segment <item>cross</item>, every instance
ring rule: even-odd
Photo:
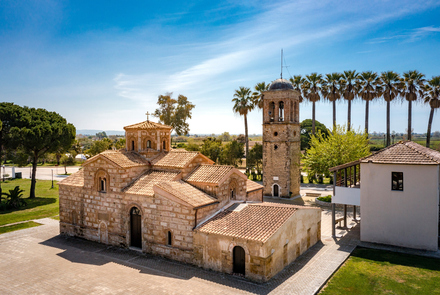
[[[147,114],[147,121],[149,121],[149,115],[153,115],[151,114],[147,111],[146,116]]]

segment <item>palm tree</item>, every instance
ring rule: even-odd
[[[252,100],[251,92],[250,88],[244,87],[240,87],[239,90],[235,90],[234,96],[233,97],[232,102],[234,102],[233,111],[238,114],[244,116],[245,130],[246,153],[246,156],[250,155],[249,154],[248,130],[247,119],[247,115],[254,107]]]
[[[428,84],[424,88],[426,94],[425,97],[425,103],[429,103],[431,108],[428,124],[426,143],[426,147],[430,148],[430,141],[431,129],[434,112],[436,109],[440,107],[440,76],[437,76],[428,81]]]
[[[396,97],[400,95],[400,91],[403,85],[402,84],[400,76],[398,73],[391,71],[382,72],[380,78],[383,88],[383,97],[387,104],[386,115],[386,132],[387,130],[386,139],[386,146],[389,146],[391,144],[390,125],[390,105],[391,101],[395,99]]]
[[[365,117],[365,133],[368,135],[369,109],[369,102],[378,97],[378,89],[380,89],[379,85],[379,79],[377,73],[371,71],[367,71],[360,74],[360,89],[359,94],[362,99],[366,102]]]
[[[264,97],[263,92],[269,90],[269,88],[270,84],[266,84],[265,82],[260,82],[255,85],[254,90],[255,90],[252,94],[252,99],[254,106],[255,107],[259,107],[257,108],[262,109],[263,107],[263,99]]]
[[[320,100],[320,95],[319,93],[321,89],[320,84],[322,81],[322,75],[315,72],[316,73],[311,73],[310,75],[306,75],[306,80],[303,84],[304,94],[307,99],[312,102],[312,134],[315,135],[315,105],[316,101]]]
[[[332,102],[333,108],[333,129],[336,125],[336,101],[340,99],[341,95],[340,93],[343,79],[341,79],[342,75],[339,73],[333,73],[331,74],[326,74],[323,84],[322,91],[324,98]]]
[[[422,97],[423,93],[420,88],[422,87],[425,81],[424,77],[425,75],[421,73],[416,70],[412,71],[408,71],[403,74],[403,80],[404,84],[403,91],[405,99],[408,101],[408,127],[407,134],[408,140],[411,140],[412,122],[412,102],[418,100],[418,95]]]
[[[359,88],[358,90],[359,85],[358,81],[360,75],[355,70],[349,71],[344,71],[343,75],[342,73],[342,77],[344,80],[344,84],[343,91],[342,91],[344,99],[348,101],[348,105],[347,130],[350,130],[351,126],[351,102],[354,100],[358,93]]]
[[[291,78],[289,79],[292,84],[294,88],[294,89],[298,91],[300,95],[299,98],[299,99],[300,104],[303,100],[303,95],[302,97],[303,91],[303,84],[304,84],[306,80],[300,75],[294,75],[293,78]]]

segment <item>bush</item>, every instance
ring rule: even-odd
[[[333,196],[330,195],[326,196],[318,197],[317,199],[320,201],[331,203],[331,199],[332,197]]]
[[[5,201],[2,205],[1,207],[2,209],[11,208],[16,208],[14,209],[24,206],[26,206],[26,202],[23,198],[22,199],[24,190],[20,190],[20,186],[16,186],[13,190],[9,190],[9,193],[3,193],[1,194],[6,196]]]

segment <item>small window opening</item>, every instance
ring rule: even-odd
[[[269,112],[269,118],[270,122],[274,122],[275,105],[275,104],[276,103],[272,102],[270,103]]]
[[[172,236],[171,231],[168,231],[167,234],[167,245],[170,246],[172,245]]]
[[[151,140],[148,140],[147,143],[147,148],[151,148]]]
[[[392,172],[392,190],[403,191],[403,172]]]
[[[274,136],[278,136],[278,132],[274,132]]]
[[[231,189],[231,197],[230,195],[231,199],[235,199],[235,189]]]
[[[163,141],[163,148],[165,151],[166,147],[166,141]]]
[[[284,104],[281,100],[281,102],[279,102],[279,122],[283,122],[284,120]]]
[[[100,178],[100,192],[106,192],[106,178]]]
[[[131,143],[131,150],[135,150],[135,144],[133,140]]]
[[[278,145],[275,145],[274,148],[274,150],[277,150],[278,149]]]

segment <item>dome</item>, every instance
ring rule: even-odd
[[[294,89],[292,84],[287,80],[283,79],[278,79],[274,81],[270,84],[269,90],[285,90],[289,89],[293,90]]]

